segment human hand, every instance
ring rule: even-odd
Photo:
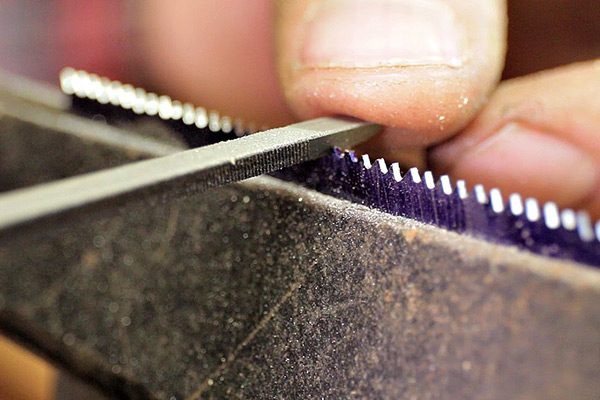
[[[584,208],[600,218],[600,61],[590,61],[497,84],[503,67],[506,42],[506,3],[502,0],[215,0],[171,2],[151,0],[145,9],[143,43],[150,71],[165,91],[223,113],[275,127],[295,120],[334,114],[349,115],[386,125],[383,133],[363,147],[371,154],[407,164],[422,164],[427,150],[429,167],[471,184],[482,183],[488,188],[498,187],[506,193],[516,192],[545,201],[553,200],[563,207]],[[583,0],[516,0],[508,5],[511,22],[508,63],[505,74],[509,76],[600,56],[600,3]]]

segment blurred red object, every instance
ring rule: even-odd
[[[134,46],[135,30],[131,10],[132,2],[125,2],[117,0],[60,0],[48,1],[22,0],[0,0],[0,69],[57,84],[57,75],[61,68],[68,66],[89,70],[104,76],[115,78],[130,75],[134,68],[135,51]]]

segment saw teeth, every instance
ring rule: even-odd
[[[456,183],[456,192],[457,192],[460,199],[466,199],[468,196],[468,192],[466,186],[466,184],[464,180],[458,180]]]
[[[524,201],[519,194],[510,194],[506,206],[500,189],[494,188],[487,193],[483,185],[475,185],[471,196],[464,181],[458,180],[453,191],[451,179],[446,175],[440,177],[437,183],[431,171],[427,171],[421,176],[417,168],[411,168],[403,176],[398,163],[387,165],[383,159],[376,159],[377,168],[373,168],[369,155],[364,155],[359,158],[351,151],[343,152],[336,150],[334,159],[326,157],[312,162],[313,169],[300,175],[310,177],[305,183],[327,193],[377,208],[395,215],[402,215],[457,231],[470,233],[508,244],[515,244],[546,255],[567,254],[561,257],[584,261],[600,266],[600,247],[589,249],[577,246],[574,235],[585,245],[596,246],[600,243],[600,220],[594,226],[587,212],[565,209],[561,211],[555,203],[547,202],[540,207],[536,199],[528,198]],[[60,75],[60,84],[64,93],[106,105],[111,104],[140,115],[157,116],[163,120],[178,121],[185,125],[227,134],[233,132],[237,137],[256,132],[256,125],[221,115],[215,111],[211,111],[149,92],[143,89],[71,68],[64,68]],[[515,234],[515,228],[518,238],[508,236]]]
[[[561,225],[560,217],[558,208],[556,204],[552,202],[546,202],[543,207],[543,213],[545,225],[550,229],[554,230],[559,228]]]
[[[139,115],[157,116],[164,120],[180,121],[186,125],[194,125],[201,129],[207,128],[212,132],[221,132],[226,133],[235,132],[236,137],[256,132],[255,125],[251,123],[247,124],[238,119],[233,119],[228,116],[222,116],[216,111],[207,112],[206,109],[172,99],[167,95],[159,96],[155,93],[147,92],[141,88],[136,88],[130,84],[125,84],[79,70],[71,68],[64,68],[60,74],[60,84],[62,91],[66,94],[75,96],[79,98],[97,101],[101,104],[108,104],[130,110]]]
[[[440,181],[443,193],[449,196],[453,193],[451,181],[448,175],[444,175],[440,177]]]
[[[502,196],[500,190],[496,188],[494,188],[490,190],[490,203],[493,211],[498,214],[502,213],[504,210],[504,205]]]
[[[422,182],[421,177],[417,168],[415,167],[414,167],[410,169],[409,170],[408,172],[410,176],[413,183],[420,183]]]
[[[381,158],[376,160],[376,164],[378,165],[381,172],[384,175],[388,173],[388,168],[384,160],[384,159]]]
[[[525,214],[528,220],[532,222],[537,222],[540,218],[540,211],[538,203],[536,199],[531,198],[527,198],[525,202]]]
[[[395,215],[407,217],[448,229],[484,238],[495,242],[518,246],[543,255],[574,260],[600,266],[600,221],[593,226],[586,212],[575,212],[569,208],[561,211],[553,201],[540,205],[535,198],[524,199],[518,194],[511,194],[505,203],[501,192],[497,187],[487,191],[483,185],[476,185],[471,193],[463,180],[457,180],[454,187],[448,175],[441,176],[437,181],[430,170],[420,174],[417,168],[411,168],[403,174],[398,163],[387,164],[380,158],[373,163],[367,154],[357,159],[352,153],[336,151],[331,156],[292,168],[300,172],[296,177],[303,176],[300,181],[323,192],[374,208]],[[298,180],[292,173],[291,180]]]
[[[579,235],[581,239],[587,242],[591,242],[595,239],[595,235],[594,230],[592,227],[591,221],[588,213],[580,210],[577,214],[577,230]]]
[[[392,174],[396,182],[400,182],[402,179],[401,171],[398,163],[394,163],[390,166],[392,173]]]
[[[372,166],[370,158],[367,154],[363,154],[361,158],[363,163],[363,165],[367,170],[371,169]]]
[[[424,181],[427,188],[431,190],[435,189],[435,183],[432,172],[430,171],[426,171],[424,174]]]
[[[485,188],[480,184],[479,184],[474,187],[474,193],[477,201],[481,204],[488,204],[488,197],[486,193]]]
[[[509,196],[509,208],[511,212],[514,216],[519,216],[523,214],[524,212],[524,208],[522,199],[520,195],[516,193],[514,193]]]
[[[566,209],[562,210],[560,215],[562,227],[568,230],[572,231],[576,229],[577,223],[576,215],[574,210],[570,209]]]

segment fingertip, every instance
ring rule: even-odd
[[[279,2],[277,18],[278,69],[287,100],[298,116],[306,118],[329,114],[350,115],[396,128],[388,132],[397,136],[392,140],[400,144],[429,144],[442,140],[465,126],[497,82],[503,62],[505,19],[502,1],[494,1],[484,7],[480,1],[452,1],[378,0],[374,2],[325,0],[321,1]]]
[[[563,207],[588,210],[595,218],[600,217],[600,139],[597,128],[600,123],[600,103],[597,95],[600,88],[600,64],[596,61],[567,66],[503,82],[477,117],[465,130],[451,140],[431,149],[429,156],[430,165],[439,174],[450,174],[453,178],[465,180],[472,185],[482,184],[489,188],[498,187],[508,194],[515,192],[525,196],[535,197],[542,202],[552,201]]]

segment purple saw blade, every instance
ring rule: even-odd
[[[507,203],[498,189],[487,191],[479,184],[469,193],[464,182],[459,180],[454,187],[447,175],[435,181],[432,173],[428,171],[421,175],[415,167],[402,174],[398,164],[387,165],[382,158],[372,163],[368,156],[357,157],[353,152],[342,152],[336,148],[330,155],[277,172],[275,176],[287,180],[298,182],[317,191],[383,211],[390,214],[413,219],[453,231],[466,234],[496,243],[513,246],[546,256],[575,261],[600,267],[600,220],[594,228],[587,213],[567,209],[560,211],[554,203],[550,202],[540,206],[535,199],[523,199],[517,194],[510,195]]]
[[[453,186],[448,176],[441,176],[437,182],[429,171],[421,175],[415,167],[402,174],[398,164],[387,165],[381,158],[372,163],[368,156],[357,157],[353,152],[343,152],[336,150],[320,159],[285,169],[272,175],[295,182],[327,194],[371,207],[393,215],[401,216],[437,226],[445,229],[478,237],[491,242],[513,246],[546,256],[576,261],[600,267],[600,220],[594,227],[586,213],[567,209],[560,211],[553,202],[540,206],[535,199],[523,199],[514,193],[505,200],[499,190],[493,189],[488,192],[479,184],[469,193],[464,182],[460,180]],[[128,119],[151,118],[167,125],[171,130],[184,137],[190,147],[199,147],[252,133],[255,128],[248,124],[184,103],[137,88],[81,71],[66,68],[61,73],[61,87],[66,94],[72,95],[74,112],[86,115],[102,114],[107,121]]]

